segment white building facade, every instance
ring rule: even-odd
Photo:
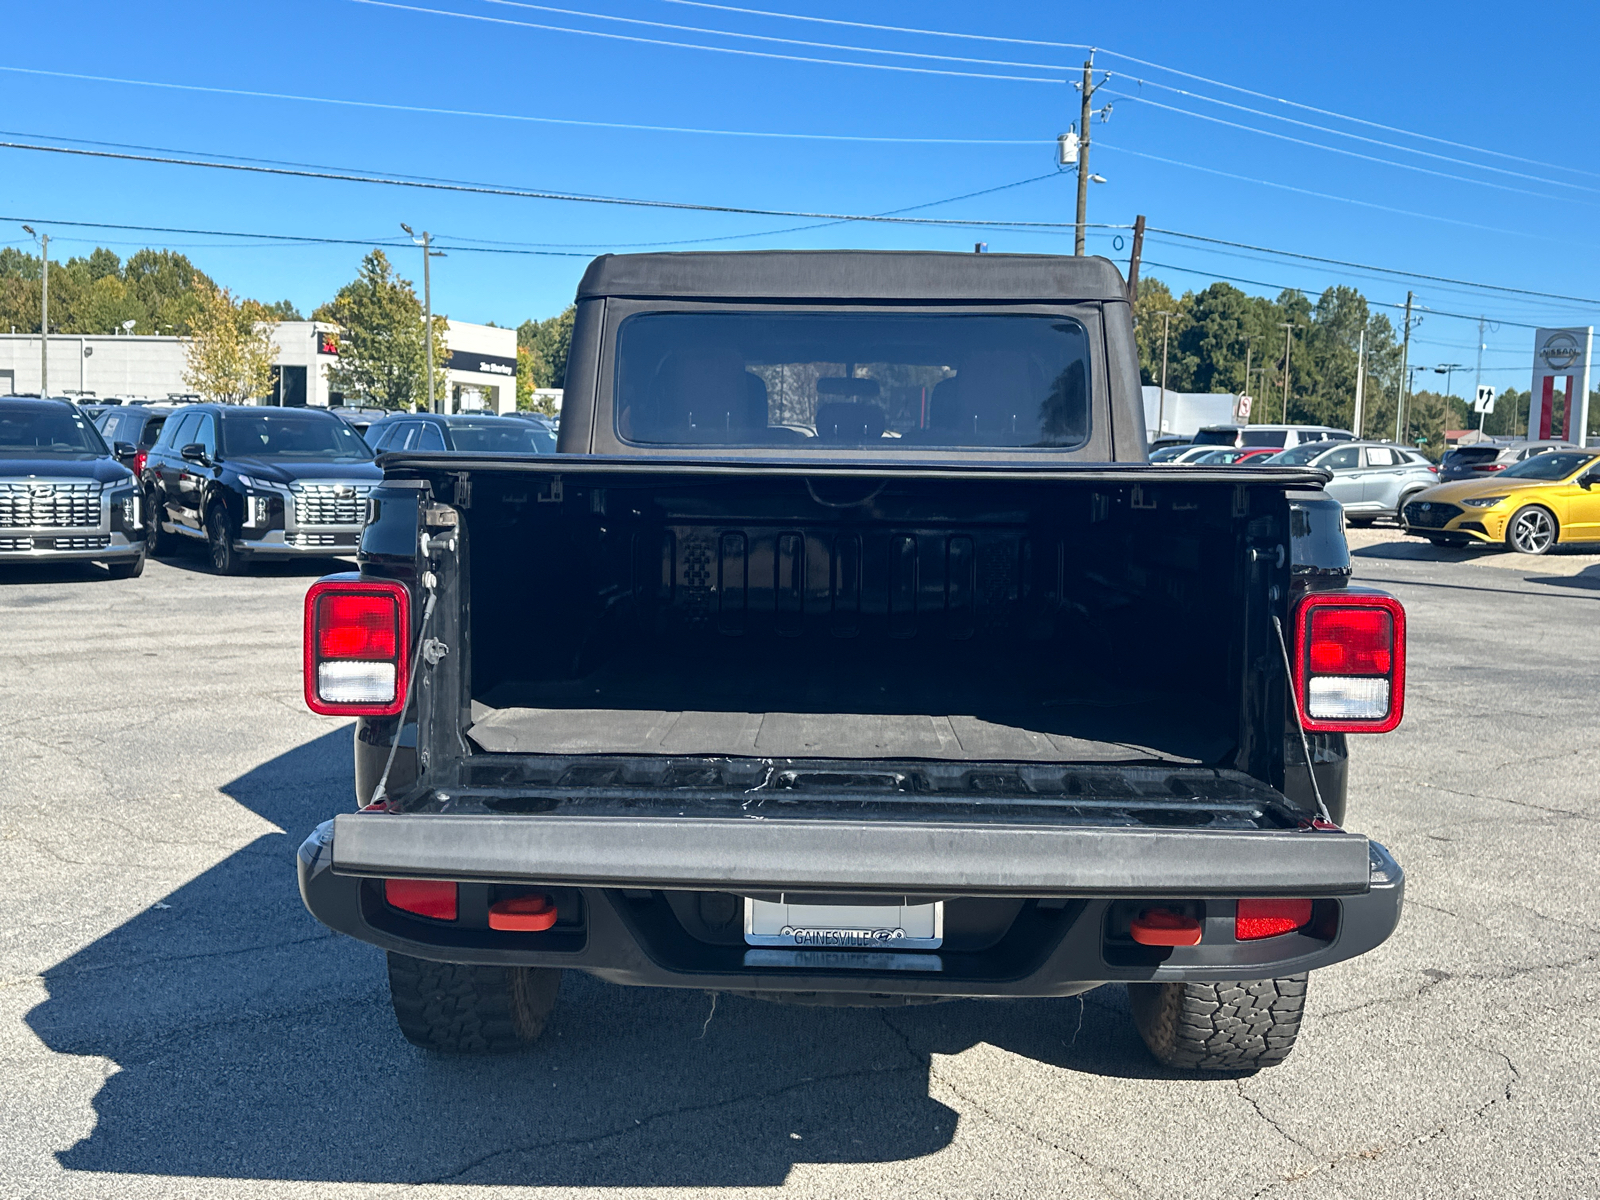
[[[50,394],[89,401],[122,398],[160,399],[198,399],[184,382],[187,341],[186,337],[53,334],[48,341]],[[440,398],[443,411],[513,411],[516,406],[516,334],[514,329],[449,321],[446,395]],[[257,402],[270,405],[327,407],[344,399],[330,384],[328,373],[338,359],[338,327],[322,321],[279,322],[271,338],[278,351],[270,393]],[[41,386],[40,337],[36,334],[0,334],[0,394],[38,394]]]

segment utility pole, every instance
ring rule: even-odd
[[[1397,388],[1397,404],[1395,442],[1401,444],[1405,444],[1404,431],[1404,413],[1407,385],[1409,378],[1408,366],[1409,344],[1409,337],[1411,329],[1411,312],[1414,294],[1408,290],[1404,312],[1404,325],[1401,372]]]
[[[1358,440],[1362,437],[1364,397],[1364,361],[1365,327],[1359,334],[1357,372],[1353,410],[1352,431]]]
[[[1162,362],[1158,408],[1157,437],[1164,433],[1164,404],[1167,381],[1168,355],[1168,336],[1170,325],[1170,319],[1175,313],[1168,311],[1160,313],[1164,320],[1163,333]]]
[[[1081,135],[1076,149],[1077,161],[1077,202],[1075,236],[1075,256],[1085,255],[1085,235],[1087,219],[1087,192],[1090,181],[1105,182],[1101,178],[1090,174],[1089,166],[1091,103],[1094,93],[1112,77],[1107,73],[1099,85],[1093,84],[1093,50],[1084,64],[1082,81],[1078,86],[1081,93],[1080,118]],[[1108,104],[1101,112],[1102,120],[1108,119],[1112,107]]]
[[[49,308],[48,289],[48,235],[37,235],[30,226],[22,225],[23,229],[31,235],[38,237],[41,245],[42,261],[41,284],[41,381],[40,392],[41,398],[49,397],[48,378],[48,338],[49,334],[48,321]]]
[[[1292,334],[1297,325],[1294,321],[1279,323],[1286,328],[1285,370],[1282,413],[1281,419],[1282,423],[1287,424],[1287,401],[1289,396],[1292,347]]]
[[[1141,214],[1136,217],[1133,234],[1127,287],[1130,306],[1137,301],[1138,280],[1145,227],[1145,216]]]
[[[425,230],[419,240],[408,225],[401,223],[401,227],[414,242],[422,247],[424,258],[424,295],[428,412],[435,413],[439,411],[435,393],[434,331],[431,308],[431,284],[430,261],[433,256],[444,256],[431,251],[431,234]]]
[[[1244,373],[1244,390],[1247,395],[1250,391],[1251,359],[1253,348],[1253,335],[1246,335],[1247,352]],[[1237,407],[1236,409],[1236,420],[1237,418]]]

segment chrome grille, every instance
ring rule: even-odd
[[[22,537],[6,538],[0,537],[0,552],[26,552],[34,550],[34,540],[30,537]]]
[[[297,484],[289,485],[294,496],[295,522],[298,526],[358,526],[364,523],[367,508],[366,501],[373,489],[371,484]]]
[[[87,537],[56,537],[52,539],[44,539],[53,543],[53,548],[57,550],[93,550],[106,548],[109,544],[109,537],[102,535]]]
[[[355,534],[313,533],[296,532],[286,536],[287,544],[300,548],[337,547],[352,547],[356,545],[357,539]]]
[[[0,528],[97,528],[101,526],[101,484],[92,481],[79,483],[54,482],[0,482]]]

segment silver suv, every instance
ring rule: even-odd
[[[1394,518],[1415,495],[1439,482],[1438,468],[1419,452],[1393,443],[1332,441],[1300,445],[1264,460],[1264,465],[1314,466],[1331,471],[1334,478],[1326,485],[1325,492],[1342,503],[1349,526],[1366,526],[1381,517]]]
[[[1451,482],[1466,479],[1481,479],[1549,450],[1579,448],[1571,443],[1557,440],[1518,440],[1506,442],[1484,442],[1455,448],[1444,455],[1440,464],[1439,482]]]

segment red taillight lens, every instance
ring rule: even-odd
[[[1351,589],[1340,592],[1312,593],[1301,602],[1296,613],[1296,651],[1293,686],[1302,722],[1307,732],[1387,732],[1399,725],[1403,711],[1405,644],[1405,612],[1397,600],[1383,593]]]
[[[1383,608],[1314,608],[1311,615],[1309,653],[1311,670],[1317,674],[1360,675],[1387,675],[1392,664],[1393,634],[1393,618]]]
[[[1312,915],[1312,901],[1308,899],[1241,899],[1237,905],[1235,936],[1238,941],[1257,940],[1293,932],[1310,923]]]
[[[1495,462],[1490,464],[1475,466],[1471,469],[1475,471],[1484,472],[1494,472],[1506,469],[1506,464]]]
[[[437,920],[452,921],[457,919],[457,883],[423,880],[386,879],[384,883],[384,898],[389,905],[407,912]]]
[[[397,582],[333,578],[317,582],[307,594],[305,611],[304,680],[306,702],[313,711],[327,715],[393,716],[401,712],[405,705],[408,671],[409,592]]]
[[[350,594],[331,592],[318,597],[315,621],[318,657],[325,659],[385,660],[394,658],[399,641],[399,603],[393,595],[364,593]]]
[[[143,451],[139,451],[134,454],[133,470],[136,478],[141,477],[146,465],[147,459],[147,452]]]

